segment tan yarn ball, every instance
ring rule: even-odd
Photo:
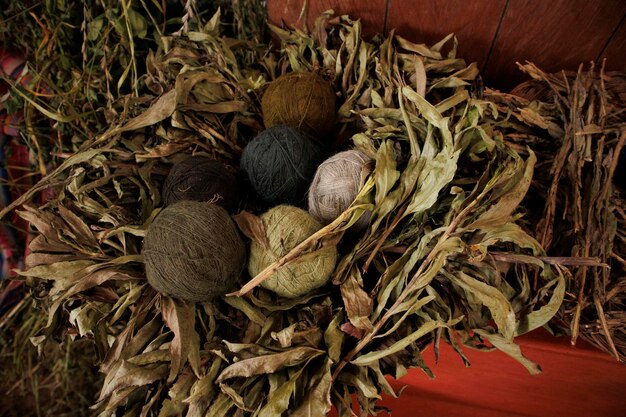
[[[334,220],[351,205],[366,181],[368,175],[372,172],[373,166],[372,159],[362,152],[357,150],[348,150],[337,154],[326,160],[318,167],[308,193],[308,206],[310,214],[323,224],[328,224]],[[358,230],[367,226],[369,219],[369,213],[364,213],[353,227]]]
[[[271,264],[285,255],[292,249],[322,227],[309,213],[299,208],[285,205],[280,205],[271,209],[260,217],[264,225],[269,246],[268,248],[253,240],[250,251],[249,272],[254,277]],[[329,281],[337,260],[337,251],[335,246],[329,246],[303,255],[297,260],[281,268],[261,284],[265,288],[283,297],[292,298],[304,295],[324,285]]]
[[[278,78],[270,84],[262,98],[262,109],[265,127],[269,128],[276,125],[285,125],[305,130],[312,135],[324,136],[331,131],[335,122],[335,94],[330,83],[314,73],[290,73]]]
[[[148,283],[161,293],[176,298],[193,302],[203,302],[222,295],[234,289],[245,264],[246,249],[234,223],[225,209],[218,205],[194,201],[181,201],[163,209],[148,228],[142,251]]]

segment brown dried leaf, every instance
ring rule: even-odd
[[[308,347],[297,347],[286,351],[274,354],[260,356],[239,361],[225,368],[219,376],[217,382],[236,377],[247,377],[275,372],[284,368],[298,365],[324,353],[323,351]]]
[[[167,375],[167,364],[152,366],[138,366],[126,361],[121,361],[119,366],[110,372],[106,377],[99,396],[98,402],[104,401],[113,394],[129,387],[138,387],[153,383]]]
[[[332,380],[331,365],[332,361],[327,357],[324,364],[318,373],[311,378],[311,383],[303,400],[300,406],[290,414],[290,417],[325,417],[330,411],[332,405],[330,400],[331,396]]]
[[[373,301],[366,292],[362,289],[362,279],[357,267],[353,267],[348,277],[340,286],[341,293],[347,315],[350,322],[355,328],[365,333],[370,332],[373,328],[372,324],[369,318],[373,310]]]
[[[219,357],[212,357],[211,366],[206,374],[199,379],[194,385],[191,390],[191,395],[185,400],[189,405],[187,417],[201,417],[205,415],[205,412],[213,398],[216,390],[215,380],[222,365],[222,359]]]
[[[200,375],[200,338],[195,329],[196,314],[195,309],[195,304],[182,302],[168,297],[162,297],[162,313],[164,321],[174,334],[174,338],[171,342],[170,347],[170,351],[172,359],[168,382],[172,382],[177,376],[185,363],[189,360],[190,365],[197,377]]]
[[[176,109],[177,104],[176,99],[176,92],[173,88],[159,98],[145,111],[135,118],[130,120],[123,126],[118,129],[118,132],[125,132],[138,129],[156,124],[171,116]]]
[[[269,242],[267,237],[264,223],[260,218],[247,211],[243,211],[233,217],[239,228],[242,233],[253,241],[260,245],[268,251],[270,250]]]
[[[218,103],[211,104],[207,103],[196,103],[184,105],[180,107],[180,110],[191,110],[199,112],[218,113],[225,113],[244,112],[248,110],[248,103],[241,101],[234,100],[232,101],[226,101]]]
[[[93,233],[85,223],[85,222],[70,210],[63,205],[59,205],[58,208],[60,215],[73,232],[76,243],[78,243],[91,248],[96,248],[98,245]]]

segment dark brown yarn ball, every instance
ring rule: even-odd
[[[163,209],[149,227],[144,241],[142,253],[144,258],[147,280],[157,291],[172,297],[193,302],[204,302],[225,294],[234,289],[245,264],[246,253],[245,246],[234,223],[225,209],[217,205],[192,201],[182,201]]]
[[[222,206],[231,211],[237,208],[239,196],[236,178],[221,162],[202,156],[193,156],[173,166],[163,186],[163,198],[166,205],[171,205],[177,202],[187,200],[205,202],[211,202]]]
[[[262,111],[266,128],[278,125],[286,125],[304,130],[313,135],[326,136],[332,129],[335,122],[335,94],[330,83],[314,73],[290,73],[278,78],[270,84],[262,98]]]

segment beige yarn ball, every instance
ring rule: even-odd
[[[310,214],[322,223],[327,224],[334,220],[351,205],[366,181],[367,176],[372,172],[373,166],[371,158],[359,150],[348,150],[337,154],[328,159],[319,166],[310,187],[308,197],[308,205]],[[369,219],[369,213],[364,213],[354,226],[355,229],[361,229],[367,226]]]
[[[249,272],[253,278],[271,264],[282,257],[299,244],[322,227],[309,213],[299,208],[286,205],[279,205],[260,216],[264,225],[269,248],[265,247],[258,242],[253,240],[250,251]],[[261,284],[265,288],[283,297],[292,298],[301,296],[324,285],[329,281],[337,260],[337,251],[335,246],[329,246],[303,255],[297,260],[281,268]]]

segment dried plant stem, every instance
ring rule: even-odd
[[[377,254],[388,237],[395,229],[399,223],[404,217],[405,212],[408,205],[407,201],[399,210],[396,216],[391,224],[383,233],[379,238],[375,246],[367,260],[362,268],[363,273],[366,273],[371,263],[374,259]]]
[[[440,237],[435,247],[431,250],[418,269],[409,283],[394,303],[380,319],[375,323],[371,332],[367,333],[351,351],[347,353],[343,359],[338,364],[333,373],[332,380],[336,380],[343,368],[361,351],[368,345],[379,332],[389,319],[396,314],[396,311],[402,304],[406,298],[413,290],[421,275],[430,264],[438,253],[440,248],[443,244],[455,231],[460,223],[471,211],[479,202],[485,193],[484,191],[472,201],[455,217],[446,230]]]
[[[597,310],[599,319],[606,339],[612,352],[614,357],[619,361],[620,356],[617,350],[607,323],[603,308],[602,303],[597,294],[594,294],[594,304]]]
[[[609,268],[608,264],[601,262],[600,257],[565,257],[543,256],[537,256],[532,258],[534,258],[551,265],[572,266],[589,266]],[[501,252],[491,252],[490,256],[496,260],[513,263],[527,263],[523,256]]]

